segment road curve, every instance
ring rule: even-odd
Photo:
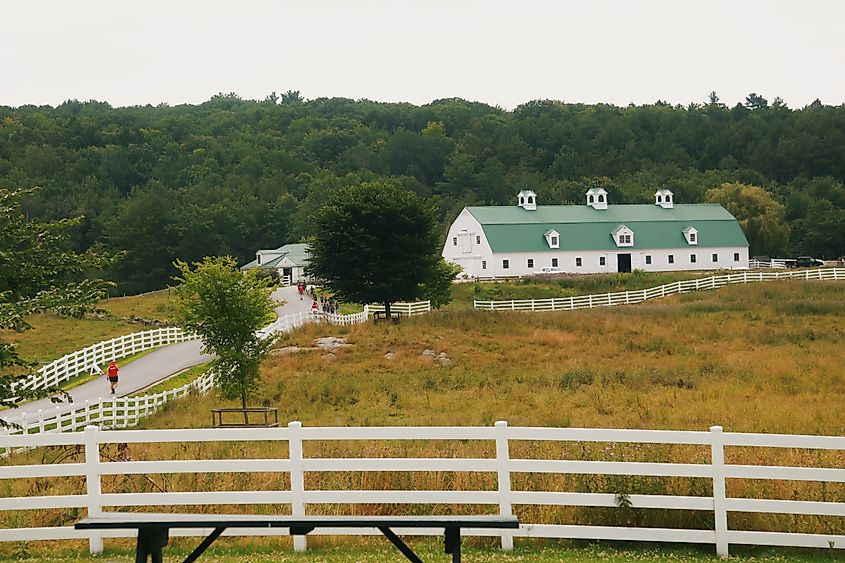
[[[116,396],[121,397],[135,393],[159,382],[183,370],[213,360],[212,355],[202,353],[199,339],[159,348],[128,364],[121,366]],[[101,398],[111,397],[110,386],[104,374],[90,382],[78,386],[68,391],[72,398],[72,403],[52,403],[48,398],[24,404],[16,408],[0,411],[0,417],[12,422],[23,413],[36,412],[40,409],[45,411],[62,412],[76,408],[84,404],[86,400],[96,404]],[[279,316],[310,311],[311,301],[307,296],[300,301],[296,287],[284,287],[275,291],[272,296],[278,302],[282,302],[275,310]]]

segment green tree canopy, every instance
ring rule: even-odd
[[[223,398],[241,400],[244,409],[248,399],[258,388],[260,365],[272,342],[271,338],[261,339],[256,332],[272,320],[274,304],[270,296],[272,288],[267,277],[258,277],[257,270],[241,273],[232,257],[207,258],[193,264],[194,268],[181,260],[174,263],[180,275],[174,279],[180,283],[175,288],[177,308],[177,321],[185,330],[197,333],[202,338],[204,351],[216,355],[213,365],[217,370],[215,384]]]
[[[454,277],[454,269],[443,266],[435,211],[414,193],[383,182],[367,182],[336,191],[316,215],[315,233],[310,242],[310,256],[306,274],[322,281],[323,285],[345,301],[364,303],[384,303],[389,316],[391,303],[427,297],[425,288],[439,288]],[[445,300],[438,289],[439,301]]]
[[[92,310],[93,304],[104,297],[107,290],[113,284],[97,279],[82,279],[87,272],[106,267],[111,261],[110,257],[92,252],[79,254],[66,249],[70,229],[79,223],[80,218],[51,222],[42,222],[28,218],[21,210],[21,200],[34,190],[19,190],[11,191],[0,189],[0,329],[22,332],[31,328],[25,317],[44,311],[71,316],[80,316]],[[34,366],[19,355],[13,345],[0,339],[0,406],[12,406],[23,400],[29,400],[58,393],[57,389],[49,388],[28,392],[16,387],[17,382],[30,375]]]
[[[751,253],[755,255],[765,255],[778,256],[785,252],[788,243],[790,231],[785,219],[785,208],[762,188],[740,183],[726,183],[705,192],[705,200],[710,203],[719,203],[737,219],[749,242]]]

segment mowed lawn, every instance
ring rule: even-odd
[[[0,331],[0,335],[5,340],[16,344],[21,355],[28,360],[40,363],[45,363],[58,358],[65,354],[79,350],[98,342],[150,328],[136,322],[130,322],[130,318],[162,321],[167,322],[173,318],[172,296],[167,290],[147,295],[115,298],[106,300],[97,305],[100,313],[82,318],[68,318],[47,314],[34,315],[28,319],[33,328],[25,332]]]

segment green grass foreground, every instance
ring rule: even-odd
[[[695,563],[725,561],[712,553],[712,548],[703,546],[699,548],[680,546],[657,547],[648,545],[613,546],[599,543],[576,548],[563,541],[559,546],[552,542],[522,542],[518,540],[514,552],[504,552],[494,547],[481,548],[465,545],[462,549],[462,559],[468,563],[513,563],[517,562],[548,563],[570,562],[575,563],[628,563],[632,562],[653,563]],[[366,545],[343,539],[341,545],[311,547],[304,553],[293,552],[289,545],[281,549],[268,547],[266,539],[234,540],[237,545],[212,547],[201,557],[201,561],[211,563],[380,563],[406,561],[391,545],[380,545],[379,539],[362,540]],[[0,561],[39,562],[49,563],[98,562],[120,563],[134,561],[134,552],[131,548],[109,549],[97,556],[88,555],[81,543],[79,551],[60,551],[48,552],[30,548],[0,552]],[[845,561],[845,554],[841,551],[780,550],[770,549],[736,548],[732,552],[731,560],[746,563],[768,563],[791,562],[804,563]],[[427,539],[410,542],[411,546],[424,561],[433,563],[451,561],[451,557],[443,553],[442,543]],[[165,560],[186,556],[199,540],[178,540],[164,552]],[[250,540],[260,545],[249,545]]]

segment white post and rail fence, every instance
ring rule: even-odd
[[[476,513],[480,504],[501,515],[542,514],[533,507],[598,507],[627,511],[643,509],[701,512],[710,523],[694,529],[616,525],[560,524],[522,516],[518,531],[467,530],[467,535],[500,536],[503,549],[511,549],[515,538],[563,538],[711,544],[719,555],[727,556],[730,544],[845,549],[845,500],[840,491],[845,479],[845,469],[835,462],[833,467],[821,467],[820,457],[842,460],[845,437],[722,432],[719,426],[699,431],[511,427],[502,421],[488,427],[303,427],[298,421],[281,428],[243,429],[103,430],[91,425],[81,432],[0,436],[0,448],[14,449],[47,446],[82,446],[82,457],[67,463],[0,466],[0,479],[7,496],[0,499],[0,520],[4,511],[32,511],[32,517],[20,521],[36,520],[38,510],[86,509],[90,516],[106,510],[129,510],[154,507],[160,511],[190,512],[196,510],[224,513],[236,505],[275,510],[281,505],[293,515],[338,513],[331,505],[357,510],[355,506],[401,505],[417,514],[433,505],[457,513]],[[567,459],[559,453],[539,458],[515,457],[512,452],[558,451],[554,448],[539,449],[541,442],[575,446],[592,443],[680,446],[690,453],[688,462],[655,462]],[[625,492],[623,504],[618,493],[561,490],[543,475],[613,476],[705,481],[702,496]],[[157,445],[201,443],[262,442],[265,446],[254,451],[287,451],[287,457],[242,459],[162,459]],[[132,537],[133,531],[85,532],[72,528],[74,515],[68,513],[63,526],[1,528],[0,541],[89,539],[91,552],[101,551],[103,538]],[[411,490],[308,488],[307,483],[320,483],[320,474],[373,473],[410,475]],[[730,496],[725,482],[735,480],[812,482],[819,483],[814,500],[802,500],[797,493],[775,499],[765,484],[753,489],[763,498]],[[726,463],[725,449],[732,452],[750,448],[785,451],[806,449],[806,467]],[[460,485],[432,489],[413,488],[414,475],[426,472],[490,474],[493,479],[485,490],[462,490]],[[452,444],[451,456],[465,448],[488,456],[414,458],[389,457],[396,442],[434,440]],[[195,474],[197,478],[158,492],[114,490],[113,476]],[[780,519],[782,531],[729,527],[731,514],[793,515]],[[289,483],[289,487],[241,490],[243,479],[210,479],[208,474],[253,474],[287,474],[289,481],[272,478],[261,482]],[[33,490],[17,480],[81,477],[74,492],[63,486],[61,495],[20,493]],[[334,445],[342,441],[359,443],[364,454],[382,450],[384,457],[332,457]],[[129,461],[103,461],[101,448],[116,444],[133,448]],[[792,521],[813,514],[813,531],[792,532]],[[318,533],[330,535],[378,534],[378,530],[323,529]],[[233,483],[228,490],[202,490],[184,483]],[[225,532],[232,535],[269,535],[287,531],[235,529]],[[395,530],[401,534],[440,535],[441,529]],[[173,530],[172,536],[205,535],[201,530]],[[295,541],[295,549],[306,549],[304,536]],[[667,449],[657,447],[651,455],[657,458]],[[437,483],[461,483],[461,480],[437,479]]]
[[[90,424],[98,424],[110,428],[127,428],[137,425],[142,418],[152,415],[169,401],[187,395],[192,392],[207,393],[213,386],[214,373],[208,372],[195,380],[175,389],[133,397],[107,397],[95,402],[87,401],[81,404],[57,404],[51,408],[28,411],[14,416],[0,416],[14,428],[0,429],[0,433],[74,432]],[[147,350],[196,338],[177,327],[168,327],[134,333],[104,341],[64,356],[42,367],[20,386],[30,389],[40,389],[57,386],[77,376],[98,372],[102,364],[112,359],[120,359]],[[259,331],[260,336],[267,337],[311,323],[326,322],[340,326],[366,322],[371,312],[370,306],[365,306],[363,312],[346,315],[319,313],[301,313],[283,316]],[[414,303],[396,303],[397,309],[410,316],[430,311],[430,301]]]
[[[642,290],[604,293],[558,298],[490,301],[474,300],[474,308],[482,310],[551,311],[561,311],[634,304],[657,298],[696,291],[719,289],[727,285],[787,279],[810,280],[845,280],[845,268],[820,268],[811,270],[763,271],[745,271],[724,275],[680,281]]]

